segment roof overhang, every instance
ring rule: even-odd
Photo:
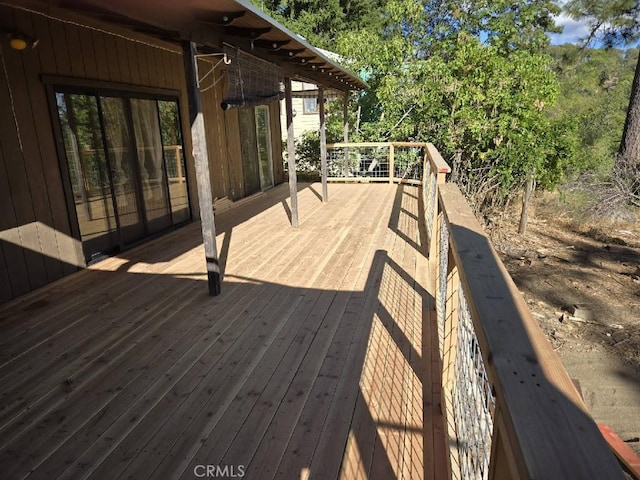
[[[320,86],[342,91],[363,89],[369,87],[360,77],[339,64],[311,45],[302,37],[294,33],[245,0],[43,0],[47,7],[57,7],[61,9],[122,27],[169,42],[194,41],[204,51],[211,49],[221,52],[225,44],[233,46],[276,64],[291,78],[314,83]],[[17,6],[27,2],[13,1]]]

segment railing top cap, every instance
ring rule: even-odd
[[[528,308],[523,298],[456,184],[439,184],[439,200],[449,234],[449,249],[456,267],[487,372],[495,394],[510,443],[517,452],[516,462],[526,478],[621,478],[621,471],[582,401],[564,367]]]

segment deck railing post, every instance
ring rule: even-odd
[[[175,156],[177,164],[177,174],[179,181],[179,183],[185,183],[186,179],[183,171],[182,158],[181,152],[182,148],[179,144],[174,147],[175,149]]]
[[[428,175],[423,174],[427,183],[423,188],[426,193],[425,202],[426,213],[425,211],[425,221],[432,226],[432,230],[435,230],[435,222],[437,222],[438,214],[440,208],[439,201],[439,186],[446,182],[446,176],[450,170],[448,166],[444,161],[435,147],[431,144],[427,144],[425,148],[425,164],[428,164]],[[429,240],[429,258],[437,254],[437,247],[432,234]]]
[[[488,477],[489,480],[499,480],[504,478],[515,479],[521,478],[518,471],[513,453],[513,446],[509,444],[508,436],[505,431],[506,427],[505,425],[501,406],[497,403],[494,415],[489,468]]]
[[[343,100],[343,142],[347,145],[349,142],[349,120],[348,116],[349,98],[349,91],[347,90],[344,95]],[[343,149],[344,155],[343,176],[347,179],[349,172],[349,149],[350,148],[346,147]]]
[[[395,153],[395,148],[393,143],[389,143],[389,159],[388,157],[389,164],[389,182],[391,185],[394,181],[395,171],[394,173]]]

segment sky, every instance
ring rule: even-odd
[[[588,35],[589,29],[588,31],[587,22],[584,20],[577,21],[572,19],[562,12],[556,19],[556,24],[564,27],[562,34],[550,34],[551,42],[554,45],[559,45],[567,43],[572,43],[577,44]]]

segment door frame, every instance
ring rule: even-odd
[[[129,123],[131,114],[130,102],[131,98],[159,101],[171,101],[177,103],[178,125],[183,151],[185,147],[185,130],[181,116],[181,92],[177,90],[114,83],[106,81],[82,79],[71,77],[43,74],[41,78],[45,88],[53,134],[66,204],[67,214],[73,238],[83,243],[75,202],[64,142],[64,138],[60,122],[56,93],[63,93],[96,96],[108,96],[126,98],[126,113]],[[119,240],[118,250],[123,251],[160,233],[147,234],[145,204],[141,202],[141,217],[145,231],[145,236],[133,243],[123,244],[121,236],[117,206],[113,206],[117,224],[117,233]],[[178,224],[173,224],[173,212],[168,197],[171,228],[187,223],[192,219],[193,211],[190,192],[190,185],[185,171],[189,219]],[[100,103],[98,100],[99,120],[103,142],[103,148],[107,148],[104,138],[104,127]],[[165,183],[167,179],[165,152],[162,148]],[[91,263],[91,256],[82,250],[87,264]],[[109,171],[109,182],[113,195],[113,182]],[[99,252],[101,257],[114,251]],[[134,165],[135,175],[139,175],[137,164]],[[109,157],[105,150],[106,160],[109,168]],[[169,189],[165,187],[168,195],[170,195]],[[137,148],[134,152],[137,158]]]

